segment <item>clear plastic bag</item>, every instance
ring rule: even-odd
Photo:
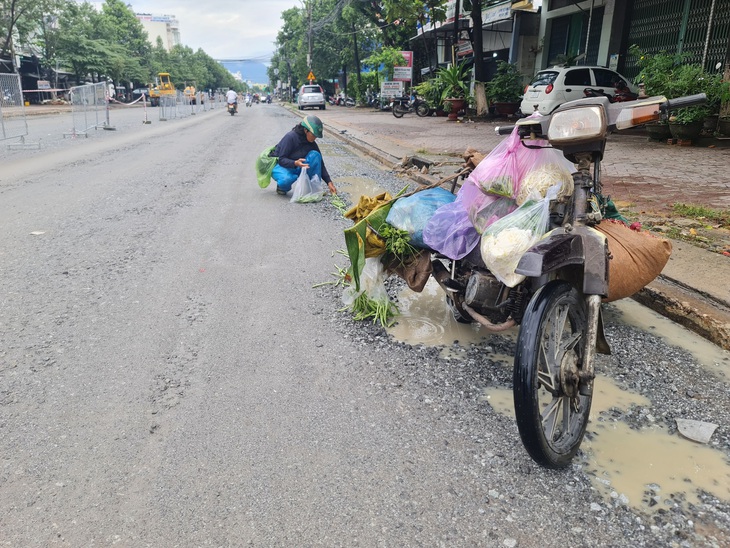
[[[320,178],[316,175],[310,178],[307,172],[307,168],[303,167],[297,180],[294,184],[292,193],[291,202],[302,203],[307,203],[318,202],[322,200],[324,196],[324,186]]]
[[[491,272],[503,283],[509,287],[513,287],[522,282],[526,276],[514,273],[523,254],[539,241],[547,231],[549,224],[549,208],[550,200],[555,198],[561,186],[556,185],[547,190],[546,198],[536,201],[527,201],[516,210],[492,224],[483,234],[480,248],[482,259]]]
[[[519,189],[514,197],[518,205],[522,205],[529,199],[539,199],[545,197],[548,189],[553,186],[559,184],[560,188],[557,195],[558,199],[572,195],[574,188],[572,174],[575,169],[572,163],[567,160],[559,150],[547,147],[549,148],[529,149],[530,155],[521,155],[520,168],[522,175]],[[530,144],[548,146],[546,141],[534,141]]]

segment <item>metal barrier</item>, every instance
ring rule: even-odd
[[[87,136],[89,129],[112,129],[109,120],[109,111],[108,104],[109,96],[108,85],[104,82],[99,83],[72,87],[70,91],[70,96],[72,107],[72,121],[73,127],[71,132],[64,133],[64,137],[70,136],[75,137],[79,135]]]
[[[0,140],[19,139],[18,143],[7,144],[7,148],[40,148],[40,142],[33,143],[27,142],[28,128],[20,74],[0,74]]]

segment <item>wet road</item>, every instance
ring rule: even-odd
[[[57,136],[68,125],[59,119],[37,121],[48,134],[40,151],[3,151],[0,178],[1,257],[0,360],[0,545],[251,546],[652,546],[680,536],[694,540],[728,539],[730,519],[707,510],[729,487],[725,469],[718,475],[719,491],[691,507],[660,502],[673,517],[653,518],[595,487],[608,474],[590,452],[570,470],[558,473],[542,470],[527,459],[511,418],[490,401],[486,389],[508,389],[511,369],[501,358],[514,348],[509,337],[491,338],[445,359],[438,348],[395,342],[371,326],[349,322],[333,287],[313,287],[331,278],[336,250],[342,248],[342,219],[327,203],[301,207],[256,185],[252,168],[256,154],[292,127],[298,119],[276,106],[260,105],[235,117],[216,111],[166,123],[142,124],[139,110],[112,117],[117,128],[74,141]],[[674,413],[721,421],[716,452],[728,459],[725,387],[684,352],[615,324],[616,356],[600,366],[623,390],[646,396],[609,411],[608,417],[635,427],[670,424]],[[322,144],[331,174],[399,188],[403,183],[329,138]],[[678,388],[660,400],[649,364]],[[684,397],[690,387],[708,400]]]

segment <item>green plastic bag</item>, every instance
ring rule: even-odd
[[[272,172],[278,160],[277,157],[270,156],[270,154],[276,147],[272,146],[265,149],[259,156],[256,161],[256,171],[259,187],[264,188],[269,186],[271,179]]]

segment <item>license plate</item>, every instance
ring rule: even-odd
[[[529,94],[528,93],[530,99],[534,99],[539,97],[539,91],[530,91]]]

